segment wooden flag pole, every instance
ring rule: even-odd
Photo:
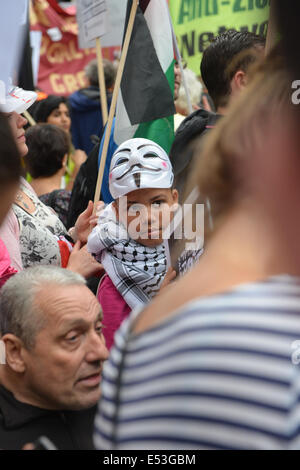
[[[268,55],[277,42],[279,34],[278,26],[277,25],[276,11],[276,6],[273,0],[271,0],[270,5],[270,12],[268,28],[267,34],[265,51],[265,55]]]
[[[101,44],[99,36],[97,39],[96,37],[96,50],[97,56],[98,72],[98,76],[100,92],[100,99],[102,116],[103,126],[105,126],[107,122],[108,116],[108,111],[107,102],[106,91],[105,80],[104,69],[102,51]]]
[[[35,121],[28,111],[24,111],[23,114],[25,118],[26,118],[30,125],[31,126],[37,125],[36,124],[36,122]]]
[[[104,171],[108,148],[111,132],[117,101],[117,99],[120,87],[126,59],[133,28],[138,5],[138,0],[133,0],[131,11],[128,24],[123,47],[115,83],[109,114],[105,135],[98,176],[94,199],[94,214],[96,211],[96,205],[99,200],[103,178]]]

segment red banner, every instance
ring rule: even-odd
[[[42,43],[40,53],[40,62],[37,86],[46,93],[67,96],[78,89],[86,86],[84,68],[86,64],[96,57],[96,48],[80,50],[77,42],[78,26],[76,20],[75,7],[64,10],[57,4],[56,0],[31,0],[30,13],[30,25],[31,30],[37,30],[42,32]],[[111,58],[113,51],[103,50],[104,57]]]

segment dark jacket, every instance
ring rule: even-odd
[[[82,411],[55,411],[42,409],[20,402],[14,398],[13,394],[0,385],[0,449],[7,450],[20,450],[26,443],[32,443],[41,436],[46,436],[59,450],[89,450],[94,448],[92,440],[94,417],[96,411],[96,407]]]
[[[91,139],[92,134],[99,137],[101,136],[103,125],[100,101],[100,92],[98,87],[91,86],[77,91],[69,97],[69,102],[71,110],[71,116],[72,126],[71,124],[72,141],[75,148],[83,150],[88,154],[92,149],[94,145]],[[107,94],[108,110],[111,102],[111,94]]]

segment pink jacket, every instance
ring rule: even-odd
[[[130,314],[131,310],[111,280],[108,275],[104,275],[100,282],[97,294],[98,299],[103,311],[103,334],[106,341],[106,345],[109,350],[114,345],[114,335],[116,331],[120,326],[124,319]]]
[[[0,239],[0,289],[8,279],[13,275],[17,273],[17,272],[12,266],[11,268],[10,258],[4,242]]]

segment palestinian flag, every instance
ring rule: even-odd
[[[174,56],[172,34],[167,4],[166,0],[140,0],[128,52],[119,94],[116,112],[116,120],[114,136],[115,142],[119,145],[126,140],[135,137],[143,137],[154,141],[163,147],[168,154],[174,137],[174,121],[173,117],[175,113],[174,100]],[[126,31],[132,4],[132,0],[128,0],[127,9],[127,16],[125,26]]]

